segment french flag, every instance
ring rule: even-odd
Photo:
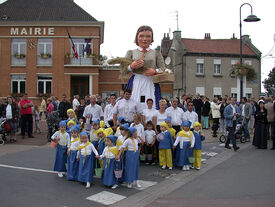
[[[78,59],[78,54],[73,41],[68,31],[68,36],[70,40],[72,45],[72,49],[75,55],[76,59]]]

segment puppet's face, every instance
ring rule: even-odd
[[[138,46],[139,46],[146,49],[147,48],[151,45],[152,41],[152,32],[147,30],[145,31],[143,31],[138,34],[137,40]]]

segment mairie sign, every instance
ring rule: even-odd
[[[27,28],[23,27],[19,28],[20,27],[11,27],[10,34],[12,36],[19,36],[36,35],[47,35],[51,36],[54,35],[54,28],[44,27],[43,28],[39,27],[31,27]]]

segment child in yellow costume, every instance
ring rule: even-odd
[[[157,138],[159,142],[159,163],[161,167],[162,165],[162,169],[165,169],[167,165],[167,167],[170,169],[168,170],[172,170],[173,163],[172,162],[172,151],[171,151],[173,144],[173,140],[172,136],[168,130],[169,126],[164,122],[162,122],[161,124],[160,122],[160,127],[161,133],[157,135]]]
[[[201,157],[202,141],[206,139],[205,138],[204,133],[201,131],[202,127],[200,123],[199,122],[195,122],[193,126],[194,127],[194,131],[193,131],[195,139],[195,144],[193,150],[195,160],[193,165],[198,171],[201,167]]]

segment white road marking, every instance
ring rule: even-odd
[[[58,172],[47,170],[39,169],[31,168],[21,167],[8,165],[2,164],[0,164],[0,167],[9,168],[22,170],[33,171],[40,172],[51,173],[55,173],[55,174]]]
[[[102,191],[102,192],[96,194],[88,197],[85,199],[92,201],[100,203],[104,205],[110,205],[115,203],[126,198],[125,196],[120,195],[106,191]]]

